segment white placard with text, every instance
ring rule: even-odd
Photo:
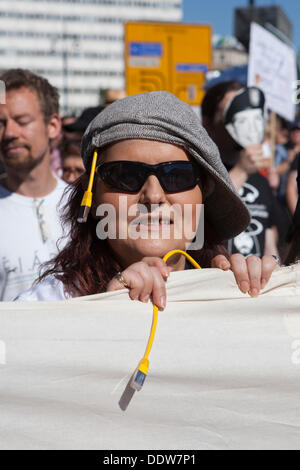
[[[297,77],[296,55],[294,49],[290,47],[280,40],[274,35],[256,23],[252,23],[251,27],[250,44],[250,50],[248,76],[248,86],[257,86],[262,89],[266,96],[267,104],[268,108],[288,120],[293,121],[295,117],[295,113],[296,109],[295,100]]]

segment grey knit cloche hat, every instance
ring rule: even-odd
[[[154,140],[178,145],[185,148],[188,153],[213,179],[215,183],[215,188],[211,195],[205,200],[205,216],[214,230],[218,241],[225,241],[233,238],[246,229],[250,223],[250,216],[247,208],[242,201],[233,186],[227,171],[222,163],[218,149],[205,130],[196,114],[189,105],[168,92],[161,91],[135,95],[115,102],[103,110],[89,125],[83,137],[82,144],[82,156],[85,166],[89,171],[94,150],[99,149],[122,140],[131,139],[143,139]]]

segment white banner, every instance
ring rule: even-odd
[[[252,23],[251,27],[250,44],[250,50],[248,74],[248,86],[257,86],[262,89],[266,96],[267,104],[268,108],[290,121],[295,120],[296,102],[297,73],[296,54],[293,48],[280,41],[277,37],[256,23]]]
[[[275,272],[271,281],[258,299],[252,299],[239,291],[232,273],[211,269],[172,273],[167,284],[168,300],[166,311],[159,313],[157,332],[150,358],[149,374],[141,391],[134,394],[126,411],[122,411],[118,404],[130,377],[144,353],[152,319],[152,305],[130,301],[127,290],[60,302],[0,303],[0,337],[5,349],[5,359],[0,366],[0,449],[145,449],[149,450],[172,449],[300,449],[300,265]]]

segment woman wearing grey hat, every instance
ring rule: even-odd
[[[221,243],[239,234],[249,225],[249,213],[232,186],[227,172],[221,161],[217,148],[201,125],[199,119],[189,105],[167,92],[152,92],[126,98],[112,104],[93,120],[86,131],[82,143],[82,156],[87,172],[74,184],[67,206],[64,221],[71,224],[71,239],[66,247],[48,266],[39,283],[26,295],[21,296],[18,300],[47,300],[85,295],[127,288],[132,299],[146,302],[151,298],[162,310],[166,304],[165,282],[171,271],[186,269],[185,259],[179,255],[173,256],[167,264],[161,259],[170,250],[185,250],[193,241],[201,218],[196,209],[204,203],[205,240],[203,247],[190,253],[202,267],[217,267],[225,270],[232,269],[241,290],[255,297],[268,281],[275,266],[275,259],[266,256],[262,261],[252,256],[247,260],[238,254],[229,259]],[[95,171],[93,203],[91,201],[92,179],[82,201],[89,177]],[[195,227],[188,235],[181,228],[187,222]],[[137,219],[136,212],[131,210],[142,205],[143,210]],[[106,216],[111,207],[116,217]],[[191,209],[187,217],[184,211],[186,205]],[[127,209],[125,219],[122,212],[125,203]],[[47,288],[48,299],[41,292]],[[82,203],[79,220],[77,212]],[[103,237],[105,223],[107,238]],[[174,216],[181,213],[181,221]],[[91,214],[86,214],[91,205]]]

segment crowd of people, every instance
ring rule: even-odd
[[[97,236],[97,205],[110,203],[119,211],[118,197],[126,194],[127,200],[134,204],[166,206],[205,203],[205,247],[192,255],[205,267],[217,267],[225,270],[232,269],[241,290],[255,297],[267,283],[278,260],[293,262],[296,256],[288,258],[293,232],[293,215],[297,214],[298,192],[297,176],[300,151],[300,118],[291,124],[277,117],[275,159],[271,159],[269,130],[265,126],[265,104],[263,94],[257,89],[250,89],[237,82],[220,83],[208,90],[202,104],[202,123],[190,107],[167,92],[148,93],[126,98],[124,91],[108,90],[104,105],[85,109],[79,117],[60,116],[58,91],[45,79],[27,70],[16,69],[7,71],[0,76],[6,87],[6,103],[0,105],[0,210],[2,221],[0,280],[0,300],[55,300],[128,287],[131,299],[148,302],[150,298],[162,309],[166,304],[165,282],[172,270],[188,269],[185,262],[178,254],[167,266],[161,258],[172,249],[184,250],[190,240],[173,238],[159,243],[155,240],[100,240]],[[91,204],[91,212],[84,224],[78,223],[78,209],[95,169],[94,200]],[[101,151],[101,166],[98,161],[93,170],[94,154]]]

